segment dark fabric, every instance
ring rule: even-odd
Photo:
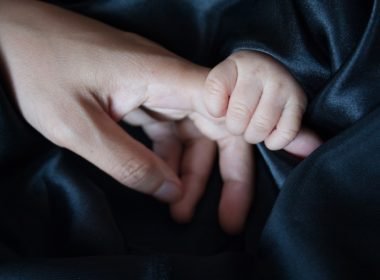
[[[271,152],[259,145],[256,153],[257,161],[256,196],[244,233],[233,237],[225,235],[218,226],[217,207],[221,183],[217,168],[213,172],[205,195],[197,209],[193,223],[179,226],[171,220],[166,206],[146,196],[130,191],[75,155],[51,144],[26,124],[12,103],[3,83],[0,88],[0,279],[225,279],[380,279],[380,10],[379,1],[348,0],[344,1],[330,0],[231,0],[93,1],[54,1],[59,5],[101,20],[121,29],[137,33],[158,42],[180,55],[200,64],[213,66],[234,51],[241,49],[258,50],[269,54],[285,65],[307,92],[310,104],[304,122],[323,136],[327,142],[302,163],[283,152]],[[125,128],[149,146],[149,140],[137,129]]]

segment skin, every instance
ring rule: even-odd
[[[92,163],[129,188],[148,194],[170,204],[172,215],[179,222],[189,221],[204,191],[218,147],[220,161],[219,165],[224,183],[219,210],[220,224],[227,233],[237,233],[242,229],[253,197],[253,178],[254,162],[251,144],[264,140],[269,147],[274,149],[282,147],[286,150],[300,156],[306,156],[320,144],[318,137],[309,130],[302,130],[295,136],[293,132],[299,129],[301,112],[288,110],[301,94],[294,80],[283,68],[268,57],[254,53],[234,54],[224,62],[211,70],[186,61],[156,44],[135,34],[124,32],[83,16],[37,1],[21,1],[1,0],[0,5],[0,53],[15,101],[27,122],[53,143],[70,150]],[[260,104],[267,92],[270,97],[264,105],[274,100],[274,92],[280,93],[281,101],[276,106],[276,116],[259,136],[255,136],[256,119],[267,106]],[[132,138],[117,124],[118,120],[142,126],[154,143],[154,153]],[[237,118],[231,109],[244,100],[256,108],[240,121],[244,126],[236,127]],[[262,74],[257,76],[254,81],[261,81],[261,87],[251,95],[251,87],[257,85],[247,78],[257,67],[261,69],[265,65],[270,65]],[[279,91],[269,88],[270,81],[263,78],[269,74],[276,75],[285,87]],[[291,135],[286,133],[286,123],[295,121],[296,125],[290,127]],[[284,117],[293,114],[295,119]]]
[[[295,139],[301,127],[302,117],[307,105],[307,99],[302,89],[288,71],[280,64],[270,57],[262,53],[249,51],[240,51],[233,54],[210,71],[206,81],[207,90],[204,99],[209,113],[215,117],[226,116],[226,126],[229,132],[234,135],[242,135],[248,143],[255,144],[265,141],[265,145],[270,149],[275,150],[283,149]]]

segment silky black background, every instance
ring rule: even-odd
[[[226,236],[217,223],[217,209],[221,181],[216,167],[209,181],[207,191],[198,208],[193,222],[187,225],[177,225],[170,218],[167,207],[151,198],[125,188],[79,157],[48,142],[25,122],[12,102],[2,76],[0,89],[0,279],[260,279],[380,279],[380,5],[379,1],[245,0],[228,0],[84,1],[49,1],[65,8],[90,16],[124,30],[137,33],[153,40],[182,56],[198,64],[213,66],[238,49],[258,50],[269,54],[285,65],[307,92],[309,104],[304,123],[319,133],[327,142],[302,163],[283,152],[272,153],[259,145],[256,152],[257,160],[256,197],[244,232],[238,236]],[[148,146],[149,142],[139,129],[125,128]]]

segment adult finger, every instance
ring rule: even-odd
[[[173,202],[181,198],[182,193],[180,181],[176,175],[167,165],[144,146],[132,138],[105,113],[101,107],[94,101],[74,102],[68,106],[70,109],[70,115],[66,113],[56,118],[61,121],[58,126],[54,125],[55,129],[48,130],[53,131],[50,140],[61,146],[73,151],[113,177],[121,183],[137,191],[152,195],[161,200],[167,202]]]
[[[207,138],[203,137],[195,127],[191,121],[185,120],[179,128],[179,133],[182,137],[184,145],[184,151],[181,163],[181,179],[183,186],[183,196],[181,200],[171,205],[171,212],[174,219],[179,222],[189,222],[193,215],[195,207],[203,194],[212,168],[216,150],[215,143]]]
[[[135,109],[124,116],[123,121],[131,125],[136,126],[141,126],[153,143],[153,150],[177,175],[179,170],[180,162],[182,151],[182,145],[179,140],[175,132],[175,123],[172,121],[160,121],[155,119],[143,110],[141,109]]]
[[[157,121],[154,123],[143,126],[144,130],[153,142],[153,151],[177,174],[178,174],[180,166],[180,162],[182,153],[182,145],[177,136],[175,132],[175,122],[159,122]]]
[[[205,90],[205,83],[209,69],[192,64],[188,62],[180,67],[177,65],[168,65],[167,68],[173,68],[169,71],[162,71],[162,69],[156,69],[155,72],[159,73],[163,72],[167,75],[157,75],[151,79],[144,95],[145,100],[140,104],[137,107],[141,105],[152,112],[158,113],[171,119],[182,119],[192,112],[198,112],[209,117],[209,114],[203,101],[203,97]],[[128,96],[124,98],[128,99]]]
[[[308,128],[304,127],[303,127],[298,134],[294,140],[284,148],[284,150],[296,156],[303,158],[307,157],[310,154],[315,150],[321,145],[323,144],[323,142],[319,136],[314,132]]]
[[[244,141],[245,140],[241,137],[232,136],[218,141],[220,157],[220,165],[221,175],[224,183],[219,208],[219,214],[220,224],[227,233],[234,234],[239,233],[243,227],[250,208],[253,196],[254,160],[252,150],[252,146]]]

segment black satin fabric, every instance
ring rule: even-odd
[[[204,65],[213,66],[235,51],[242,49],[263,51],[284,64],[307,92],[310,104],[304,122],[319,133],[327,142],[301,163],[284,152],[270,152],[261,145],[257,146],[256,187],[255,200],[243,233],[238,236],[226,236],[218,226],[217,211],[221,180],[216,166],[210,178],[206,193],[198,207],[193,222],[186,225],[178,225],[171,220],[167,207],[151,198],[129,190],[69,151],[54,146],[27,125],[13,104],[1,77],[0,89],[0,279],[245,279],[380,279],[380,35],[380,1],[346,0],[216,0],[150,1],[135,0],[49,1],[55,4],[100,20],[121,29],[148,37],[189,60]],[[148,146],[150,142],[139,129],[125,128]]]

